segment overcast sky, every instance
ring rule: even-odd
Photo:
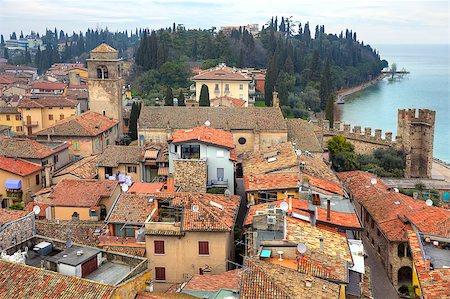
[[[56,28],[69,32],[107,26],[111,31],[145,27],[153,29],[170,26],[174,22],[183,24],[188,28],[205,28],[252,23],[264,24],[272,15],[285,16],[292,16],[294,20],[304,23],[308,20],[313,28],[318,24],[324,24],[327,33],[337,33],[346,28],[356,31],[358,38],[370,44],[405,43],[414,44],[429,43],[450,43],[449,30],[449,0],[428,1],[400,0],[381,1],[375,0],[269,0],[250,1],[240,0],[134,0],[126,1],[108,0],[0,0],[0,31],[7,39],[12,31],[28,33],[31,29],[42,33],[46,28]]]

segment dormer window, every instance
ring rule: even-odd
[[[97,69],[97,78],[100,79],[108,79],[108,70],[106,66],[99,66]]]

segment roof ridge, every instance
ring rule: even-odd
[[[206,203],[201,200],[200,200],[197,198],[195,198],[196,201],[201,203],[206,209],[206,211],[210,214],[225,226],[228,228],[232,228],[226,224],[219,216],[214,213],[213,212],[212,207],[211,205],[207,205]],[[201,197],[204,194],[200,194]],[[209,202],[207,203],[209,204]],[[224,211],[223,209],[222,211]],[[206,198],[205,199],[206,201]]]

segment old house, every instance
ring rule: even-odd
[[[36,98],[30,97],[32,98],[24,98],[20,100],[17,107],[23,120],[24,134],[29,135],[33,135],[40,130],[45,129],[55,124],[60,121],[80,113],[80,105],[78,101],[74,100],[70,100],[64,97],[44,97]]]
[[[247,151],[257,151],[279,143],[287,141],[287,127],[280,109],[275,107],[248,107],[234,108],[222,107],[218,108],[214,107],[197,107],[143,106],[138,122],[138,135],[145,139],[146,142],[165,142],[177,130],[185,130],[207,124],[212,128],[228,131],[232,133],[237,154]]]
[[[107,146],[115,143],[118,137],[118,121],[91,111],[65,119],[43,130],[36,132],[37,140],[66,141],[71,144],[70,149],[72,156],[77,159],[95,154],[102,153]]]
[[[45,204],[49,206],[49,210],[47,214],[47,219],[52,220],[95,221],[104,220],[120,193],[120,187],[118,181],[104,180],[76,180],[66,179],[61,181],[53,187],[33,198],[36,203]]]
[[[0,193],[1,207],[6,208],[15,203],[19,203],[23,201],[28,202],[32,194],[38,191],[42,188],[42,173],[43,167],[39,165],[23,160],[19,159],[0,156]]]
[[[12,247],[18,243],[20,243],[35,235],[34,220],[34,213],[28,213],[24,211],[19,211],[2,208],[0,210],[0,251],[6,250]]]
[[[63,95],[67,86],[65,83],[55,82],[43,81],[39,81],[41,82],[35,82],[29,85],[28,91],[27,92],[28,94],[45,95]]]
[[[168,147],[167,143],[149,143],[151,144],[146,144],[142,147],[144,151],[143,164],[142,181],[147,182],[158,181],[162,181],[166,180],[169,173],[169,158]]]
[[[240,99],[245,101],[244,106],[248,108],[250,87],[251,78],[236,68],[228,67],[224,64],[219,64],[218,66],[202,71],[197,75],[190,79],[195,82],[196,100],[198,103],[200,96],[201,89],[204,84],[208,87],[209,95],[210,99],[220,98],[225,96]]]
[[[81,159],[53,173],[52,180],[53,183],[56,184],[64,179],[94,179],[98,178],[98,172],[97,163],[98,155],[92,155],[94,156],[89,156]]]
[[[227,189],[234,195],[234,160],[236,159],[234,155],[234,141],[231,133],[227,131],[215,129],[207,126],[202,126],[189,129],[175,131],[169,139],[169,172],[174,175],[176,185],[182,186],[183,191],[200,192],[206,192],[206,188],[220,188]]]
[[[411,251],[408,244],[407,230],[423,233],[446,236],[450,236],[448,228],[450,224],[450,211],[436,207],[427,206],[425,202],[402,194],[393,189],[388,187],[372,174],[360,171],[338,173],[355,207],[358,216],[365,229],[362,237],[366,239],[376,251],[390,280],[396,289],[404,285],[410,285],[413,277]]]
[[[98,169],[98,174],[101,179],[108,179],[112,176],[119,181],[119,175],[125,175],[130,176],[133,183],[141,180],[141,173],[142,169],[141,165],[142,159],[142,149],[137,146],[129,146],[109,145],[98,157],[97,163]]]
[[[11,131],[16,133],[16,134],[20,135],[24,134],[23,129],[23,125],[22,121],[21,114],[16,107],[6,106],[0,106],[0,125],[8,126],[11,127]]]
[[[148,199],[148,204],[152,203],[155,207],[145,225],[145,233],[147,258],[151,259],[150,269],[156,283],[177,283],[186,281],[193,275],[207,273],[216,274],[228,270],[230,265],[225,260],[232,260],[234,256],[234,227],[239,205],[239,197],[235,196],[228,197],[220,195],[180,192],[182,193],[158,193]]]

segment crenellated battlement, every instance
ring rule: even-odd
[[[415,123],[426,124],[430,126],[434,126],[435,120],[435,111],[427,109],[399,109],[398,112],[398,123],[403,122],[407,124],[413,124]]]
[[[374,130],[369,127],[365,127],[363,131],[361,126],[353,126],[353,127],[349,124],[342,123],[339,121],[334,122],[333,128],[330,128],[330,124],[328,120],[324,120],[320,121],[314,120],[311,122],[321,128],[321,133],[324,137],[331,136],[342,135],[348,139],[371,143],[378,144],[385,146],[390,146],[394,144],[397,140],[393,141],[393,132],[386,132],[383,137],[382,129],[376,129]]]

